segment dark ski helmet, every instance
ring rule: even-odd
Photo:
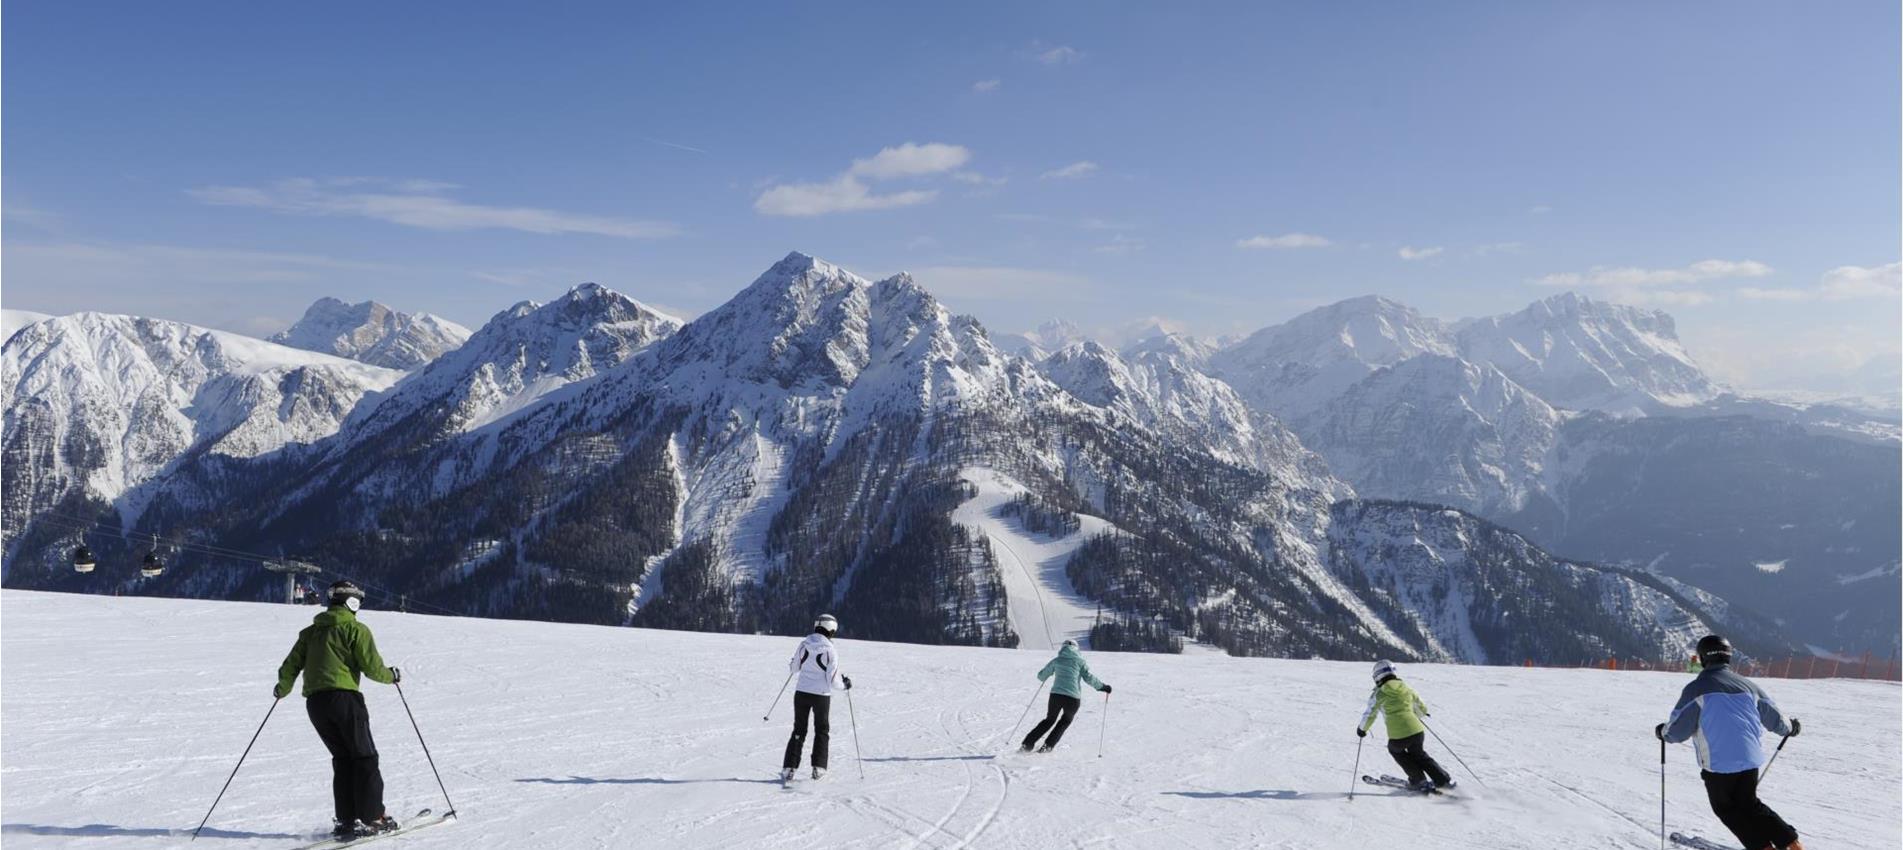
[[[1728,664],[1731,660],[1733,648],[1727,639],[1719,635],[1713,634],[1701,638],[1696,645],[1696,650],[1701,666],[1710,667],[1717,665]]]
[[[354,612],[360,608],[364,597],[364,592],[352,582],[344,579],[331,584],[329,588],[329,604],[333,606],[344,605]]]

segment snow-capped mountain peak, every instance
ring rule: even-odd
[[[396,311],[373,300],[350,305],[338,299],[326,297],[314,302],[299,321],[286,330],[272,336],[270,341],[287,346],[339,356],[389,368],[413,370],[458,347],[470,337],[470,330],[445,319],[426,313],[409,314]]]
[[[1217,352],[1210,360],[1212,370],[1231,384],[1251,403],[1297,425],[1317,413],[1323,405],[1374,370],[1423,353],[1452,354],[1455,348],[1443,324],[1399,303],[1377,296],[1362,296],[1312,310],[1282,324],[1258,331],[1239,343]]]
[[[1626,414],[1643,414],[1664,407],[1681,407],[1713,400],[1722,390],[1701,371],[1676,335],[1674,320],[1665,312],[1597,301],[1568,291],[1539,301],[1516,313],[1462,322],[1457,330],[1457,344],[1464,358],[1491,364],[1558,407]]]

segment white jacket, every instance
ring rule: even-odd
[[[836,649],[830,640],[823,635],[816,632],[806,636],[789,660],[788,671],[798,673],[797,691],[817,695],[830,695],[840,675]]]

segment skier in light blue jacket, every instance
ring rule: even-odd
[[[1795,830],[1756,796],[1759,771],[1765,762],[1762,729],[1790,738],[1799,734],[1802,724],[1795,718],[1786,719],[1773,700],[1753,682],[1729,669],[1733,646],[1722,636],[1710,635],[1700,640],[1697,647],[1702,670],[1684,689],[1668,721],[1655,728],[1655,735],[1672,744],[1693,739],[1712,810],[1749,850],[1804,850]]]
[[[1022,751],[1050,752],[1059,742],[1081,706],[1082,683],[1087,683],[1093,688],[1106,694],[1111,693],[1111,686],[1100,681],[1093,675],[1082,657],[1075,640],[1067,639],[1063,643],[1057,656],[1045,665],[1037,675],[1039,680],[1052,679],[1052,688],[1047,707],[1047,716],[1035,726],[1021,744]],[[1037,742],[1047,731],[1049,736],[1039,748]]]

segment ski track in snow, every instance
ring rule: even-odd
[[[999,511],[1009,500],[1026,491],[1022,485],[992,470],[975,468],[962,471],[960,478],[976,487],[979,493],[956,508],[951,520],[989,538],[999,565],[1008,600],[1008,614],[1013,631],[1019,635],[1021,649],[1054,649],[1069,637],[1085,643],[1096,614],[1095,604],[1076,591],[1065,570],[1070,557],[1086,540],[1112,526],[1105,519],[1081,514],[1078,532],[1057,538],[1028,531],[1018,519],[1000,516]]]
[[[404,689],[462,819],[389,842],[389,848],[1039,848],[1284,848],[1288,850],[1646,848],[1657,846],[1657,745],[1650,734],[1686,680],[1682,674],[1404,664],[1402,672],[1434,709],[1434,728],[1489,784],[1472,782],[1440,742],[1428,748],[1463,781],[1459,795],[1425,800],[1358,784],[1352,728],[1368,688],[1365,664],[1090,652],[1093,670],[1116,686],[1115,699],[1090,698],[1053,755],[1018,755],[1007,735],[1032,696],[1046,652],[840,641],[854,696],[834,699],[831,774],[783,790],[774,778],[790,722],[786,699],[761,723],[794,639],[434,617],[369,610],[363,614],[387,660],[405,669]],[[9,848],[154,848],[179,846],[205,811],[270,704],[266,688],[311,607],[12,592],[0,593],[0,755],[7,791],[0,803],[0,839]],[[1787,746],[1765,788],[1766,798],[1818,848],[1899,848],[1899,687],[1893,683],[1764,680],[1763,684],[1807,729]],[[329,760],[294,695],[278,706],[199,842],[209,847],[284,850],[309,842],[329,822]],[[444,805],[394,689],[365,682],[392,812]],[[1690,747],[1670,748],[1670,830],[1727,838],[1706,806]],[[1359,773],[1397,773],[1376,731],[1361,750]],[[865,757],[863,781],[854,760],[853,716]],[[1043,713],[1041,691],[1018,734]],[[1108,731],[1104,758],[1095,757],[1099,728]]]

